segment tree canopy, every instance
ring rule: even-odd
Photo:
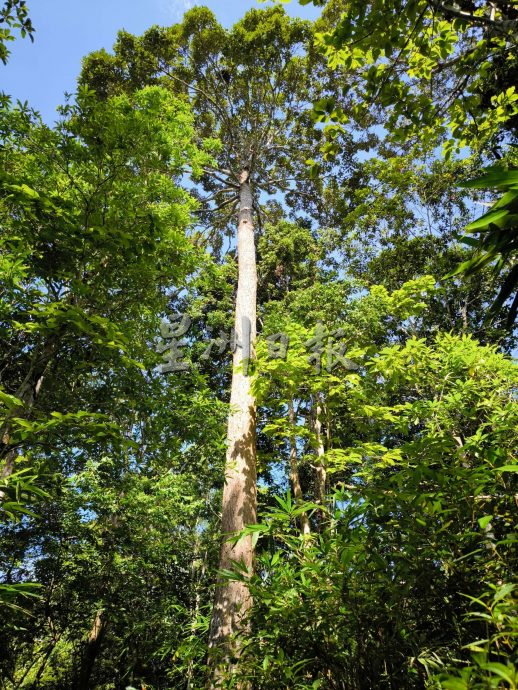
[[[65,100],[52,127],[29,108],[2,98],[0,117],[0,690],[495,690],[518,688],[516,571],[517,371],[512,355],[516,347],[516,86],[514,82],[518,12],[510,1],[313,0],[323,13],[315,22],[290,18],[279,4],[249,10],[229,29],[208,8],[196,6],[173,26],[151,27],[139,37],[121,30],[113,47],[85,56],[75,95]],[[25,2],[5,3],[0,58],[13,31],[33,33]]]

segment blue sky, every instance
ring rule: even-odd
[[[63,102],[63,92],[73,92],[83,56],[102,47],[110,49],[114,42],[118,30],[123,28],[133,33],[141,33],[154,24],[166,25],[179,21],[185,10],[194,5],[205,5],[211,8],[223,24],[230,25],[242,16],[247,9],[259,6],[256,0],[206,0],[202,2],[189,0],[29,0],[28,5],[36,32],[34,45],[28,40],[17,39],[11,46],[11,57],[6,67],[0,65],[0,90],[22,101],[28,101],[33,108],[39,110],[45,120],[50,123],[55,119],[56,107]],[[310,18],[318,17],[318,12],[313,6],[301,7],[296,0],[285,6],[290,14]]]

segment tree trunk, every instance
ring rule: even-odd
[[[222,541],[219,565],[220,570],[234,570],[233,560],[239,563],[251,574],[253,569],[253,547],[251,537],[246,537],[234,545],[230,538],[248,525],[256,522],[256,404],[251,388],[251,379],[246,375],[249,363],[246,359],[253,359],[256,334],[256,312],[257,278],[255,240],[252,211],[253,200],[248,169],[241,174],[238,234],[238,285],[235,315],[235,330],[237,339],[243,347],[237,347],[234,353],[230,408],[227,437],[227,451],[222,509]],[[236,636],[244,630],[244,619],[252,604],[251,597],[246,583],[220,579],[217,584],[209,638],[209,646],[214,667],[211,687],[218,687],[225,671],[232,671],[239,657],[240,643]],[[247,327],[250,331],[250,348],[248,354],[245,340]]]
[[[59,637],[51,643],[48,648],[41,663],[35,676],[34,684],[36,688],[38,688],[43,674],[47,666],[51,656],[59,640]],[[19,686],[23,687],[20,682]]]
[[[290,425],[292,430],[292,434],[290,438],[290,479],[294,498],[296,503],[300,504],[304,502],[299,473],[298,468],[298,463],[296,443],[296,435],[295,431],[296,421],[294,406],[292,398],[288,402],[288,412]],[[307,514],[303,513],[300,518],[302,534],[306,536],[310,534],[310,524]]]
[[[54,340],[50,339],[33,357],[29,370],[25,378],[14,395],[22,402],[23,406],[11,411],[2,423],[0,429],[0,480],[6,480],[14,473],[16,459],[18,455],[17,447],[11,447],[11,420],[15,417],[27,419],[30,415],[43,383],[45,373],[54,353]],[[6,493],[0,490],[0,502],[5,501]]]
[[[84,647],[76,688],[78,690],[89,690],[91,677],[96,659],[97,659],[106,630],[106,623],[103,610],[99,610],[96,615],[91,631]]]

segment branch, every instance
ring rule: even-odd
[[[476,52],[477,48],[478,47],[474,47],[452,59],[439,64],[432,70],[434,74],[440,73],[446,69],[448,69],[463,61],[467,58],[472,54]]]
[[[430,6],[444,15],[449,15],[476,24],[480,24],[491,27],[500,32],[506,34],[510,32],[514,29],[518,29],[518,20],[496,20],[483,16],[478,16],[462,10],[458,5],[451,5],[439,0],[427,0]]]
[[[263,230],[262,215],[262,211],[260,206],[254,199],[253,204],[253,210],[255,210],[257,217],[258,225],[258,229],[261,234]]]
[[[240,200],[236,197],[231,197],[233,198],[228,199],[213,209],[202,209],[198,212],[201,214],[207,213],[209,214],[213,214],[217,212],[231,204],[235,204]]]
[[[233,198],[237,198],[236,197],[235,189],[231,188],[227,188],[227,189],[218,190],[212,195],[208,197],[200,197],[199,200],[204,203],[206,204],[217,199],[217,197],[221,194],[226,194],[231,193],[233,194]]]
[[[202,95],[213,107],[219,114],[226,123],[230,134],[232,138],[232,131],[231,122],[227,112],[203,89],[187,82],[174,74],[164,66],[162,66],[163,73],[170,78],[175,81],[182,84],[182,85],[198,94]]]
[[[217,181],[234,189],[239,189],[239,185],[236,183],[234,183],[227,179],[225,179],[216,174],[215,169],[213,168],[204,167],[203,172],[207,175],[217,180]]]
[[[221,172],[230,177],[235,177],[230,169],[215,167],[209,164],[208,163],[205,167],[210,170],[217,172]]]

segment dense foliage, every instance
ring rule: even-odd
[[[289,19],[280,6],[253,10],[227,31],[207,8],[195,8],[175,27],[152,28],[140,38],[121,31],[113,52],[102,51],[86,57],[75,99],[62,106],[56,126],[45,126],[35,112],[2,99],[0,122],[0,690],[189,690],[220,687],[266,690],[514,690],[518,689],[516,550],[518,411],[513,322],[516,315],[516,84],[512,84],[518,16],[511,2],[314,1],[324,12],[315,24]],[[258,519],[238,534],[221,534],[221,507],[225,484],[226,427],[234,372],[231,360],[233,316],[241,268],[233,226],[238,190],[253,186],[257,272],[257,340],[249,379],[256,412],[256,440]],[[225,672],[215,676],[211,632],[212,605],[227,583],[240,583],[250,605]],[[33,33],[25,3],[7,2],[3,12],[0,60],[13,28]],[[186,328],[178,338],[180,372],[160,373],[164,344],[181,322]],[[254,571],[237,559],[221,571],[220,544],[250,544]]]

